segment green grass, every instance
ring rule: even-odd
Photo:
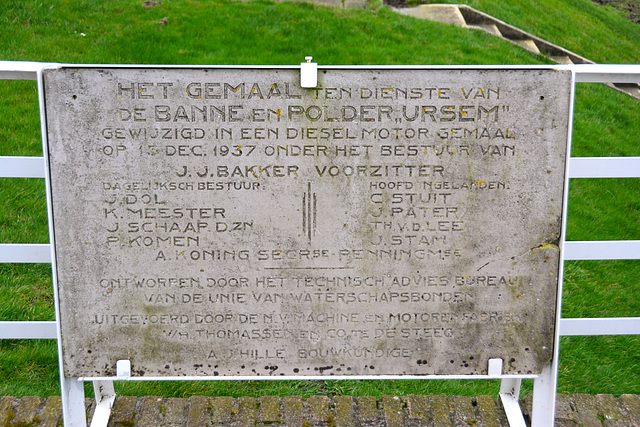
[[[307,55],[311,55],[322,64],[377,64],[428,63],[432,64],[463,63],[473,59],[475,63],[525,63],[532,62],[533,56],[482,33],[469,37],[460,29],[398,16],[386,9],[376,12],[320,8],[304,3],[287,3],[166,1],[156,8],[147,11],[140,2],[122,0],[103,2],[85,0],[70,2],[61,1],[45,4],[38,2],[5,2],[0,17],[0,24],[7,29],[4,42],[0,44],[0,57],[15,60],[94,63],[241,64],[297,64]],[[483,55],[467,54],[482,47]],[[163,25],[158,22],[165,18],[168,22]]]
[[[640,46],[638,42],[638,25],[624,19],[622,12],[610,6],[598,5],[589,0],[522,0],[511,2],[500,2],[492,0],[468,0],[460,2],[447,0],[447,3],[464,3],[532,34],[576,53],[597,63],[637,63],[640,56]]]
[[[399,16],[384,8],[374,11],[330,9],[301,3],[288,3],[168,0],[148,11],[141,0],[56,0],[48,1],[4,0],[0,9],[0,59],[11,60],[96,63],[209,64],[296,64],[310,54],[321,64],[544,64],[550,61],[483,33]],[[640,56],[640,26],[626,22],[614,8],[599,7],[586,0],[501,2],[493,0],[468,1],[472,6],[595,61],[618,63],[637,61]],[[496,394],[499,387],[497,381],[369,381],[213,382],[131,383],[118,384],[120,394],[186,396],[197,394],[238,396],[331,394],[371,395],[392,394]],[[567,393],[640,393],[640,337],[566,337],[562,339],[559,391]],[[580,84],[576,92],[573,156],[640,156],[640,103],[602,85]],[[567,235],[570,240],[640,239],[640,184],[635,179],[587,179],[571,181]],[[639,316],[640,261],[574,261],[566,263],[563,317]],[[56,346],[51,340],[0,340],[0,395],[58,395]],[[0,81],[0,155],[42,156],[35,81]],[[43,180],[0,179],[0,242],[39,243],[48,242]],[[53,320],[53,314],[49,265],[0,265],[0,320]]]

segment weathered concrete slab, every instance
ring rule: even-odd
[[[571,73],[549,70],[320,70],[318,89],[301,89],[297,69],[154,69],[64,68],[45,72],[50,163],[65,373],[69,376],[112,376],[117,360],[131,360],[134,376],[249,376],[486,374],[489,358],[503,358],[505,374],[534,374],[542,371],[552,353]]]

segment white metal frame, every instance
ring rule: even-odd
[[[561,279],[558,292],[555,342],[553,360],[541,375],[502,375],[502,359],[490,360],[488,376],[403,376],[331,377],[334,379],[501,379],[500,397],[511,426],[526,426],[518,401],[522,378],[534,378],[534,390],[531,426],[544,427],[554,424],[555,406],[560,336],[583,335],[609,335],[640,334],[640,318],[560,319],[564,260],[640,259],[640,240],[567,242],[563,236],[559,275]],[[327,377],[230,377],[192,378],[188,377],[136,378],[130,376],[130,367],[120,361],[117,368],[118,374],[113,378],[66,378],[60,369],[64,421],[67,426],[86,426],[86,416],[84,404],[84,381],[93,381],[96,400],[96,407],[91,426],[106,426],[115,397],[113,380],[202,380],[323,379]],[[614,65],[582,64],[580,65],[522,66],[362,66],[319,67],[323,69],[560,69],[572,71],[573,82],[616,83],[640,83],[640,65]],[[568,158],[563,207],[563,233],[565,228],[569,185],[569,178],[640,178],[640,157]],[[0,80],[37,80],[43,147],[46,147],[46,121],[44,105],[43,69],[60,67],[60,64],[28,62],[0,61]],[[61,343],[61,334],[58,322],[46,322],[2,321],[0,325],[0,339],[56,339]],[[0,244],[0,263],[51,263],[55,272],[54,246],[49,244]],[[45,178],[49,192],[48,166],[44,157],[0,157],[0,178]],[[303,83],[312,82],[318,67],[303,64],[299,66],[255,66],[242,68],[279,68],[300,69]],[[178,66],[127,66],[127,68],[178,68]],[[571,99],[571,114],[569,122],[569,136],[571,135],[573,115],[573,99]],[[48,193],[48,221],[52,224],[50,196]],[[54,273],[54,292],[57,296],[57,285]],[[74,67],[93,67],[97,65],[74,65]],[[221,66],[212,68],[239,68],[236,66]],[[113,65],[98,65],[102,67],[120,67]],[[58,303],[55,297],[55,308],[58,314]],[[52,226],[49,241],[53,242]],[[61,346],[58,347],[59,357],[61,361]]]

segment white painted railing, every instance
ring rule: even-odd
[[[605,157],[601,158],[569,158],[568,178],[640,178],[640,157]],[[640,240],[590,241],[585,242],[569,241],[563,242],[563,260],[593,260],[640,259]],[[486,67],[491,69],[508,68],[543,68],[568,69],[574,72],[576,82],[616,83],[640,83],[640,65],[610,65],[582,64],[576,65],[510,67]],[[640,334],[640,317],[624,318],[560,319],[558,331],[560,336],[591,335],[617,335]],[[557,352],[552,363],[534,382],[533,426],[547,426],[553,424],[557,378]],[[56,322],[22,321],[1,321],[0,326],[0,339],[57,339],[59,332]],[[4,244],[0,243],[0,263],[51,263],[51,249],[49,244]],[[0,157],[0,178],[45,178],[45,163],[43,157]],[[41,63],[0,61],[0,79],[38,80],[41,104],[42,100],[41,71],[50,64]],[[517,421],[513,422],[510,413],[520,411],[516,404],[521,381],[517,379],[503,379],[501,390],[504,406],[513,425],[522,425]],[[113,403],[113,385],[103,381],[94,381],[94,386],[106,392],[96,393],[100,411],[105,412],[108,420],[108,410],[104,406]],[[63,402],[66,394],[69,400],[84,394],[80,381],[63,384]],[[74,419],[84,419],[84,414],[78,414],[84,408],[83,404],[65,408],[65,417],[70,416]],[[429,68],[467,68],[458,66],[428,67]]]

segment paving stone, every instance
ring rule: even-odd
[[[233,425],[240,427],[251,427],[256,424],[257,414],[257,399],[252,397],[243,396],[238,398],[237,397],[238,412],[235,421]]]
[[[282,423],[284,426],[299,427],[303,425],[304,418],[304,414],[303,410],[304,406],[303,399],[298,396],[289,396],[282,398],[283,414],[283,418]]]
[[[626,416],[623,414],[617,400],[610,394],[600,394],[595,396],[595,399],[599,415],[602,420],[602,424],[606,427],[625,427],[630,425],[630,423]]]
[[[422,395],[409,395],[404,398],[407,406],[407,417],[411,420],[416,420],[420,421],[429,422],[430,420],[428,409],[428,404],[427,397]]]
[[[394,396],[384,395],[382,399],[385,420],[388,427],[399,427],[404,425],[403,412],[403,402],[398,396]]]
[[[37,415],[41,407],[45,404],[46,400],[40,397],[32,396],[28,396],[20,399],[18,405],[14,407],[15,414],[10,425],[21,425],[36,424],[41,421]]]
[[[55,427],[62,424],[62,413],[61,398],[58,396],[52,396],[47,399],[45,404],[41,408],[39,413],[39,417],[41,421],[38,427]]]
[[[157,427],[161,425],[164,417],[161,412],[162,398],[157,396],[144,396],[139,399],[139,405],[134,420],[136,427]]]
[[[212,404],[210,398],[202,396],[193,396],[188,398],[187,423],[185,424],[189,427],[202,427],[211,425],[210,422],[211,418],[209,410],[210,411]]]
[[[222,397],[214,397],[211,402],[211,419],[213,423],[229,423],[233,417],[238,411],[234,403],[234,399],[231,397],[224,396]],[[208,406],[209,402],[206,403]]]
[[[503,425],[503,423],[500,417],[500,412],[502,412],[502,406],[497,399],[491,396],[482,395],[475,398],[476,410],[478,417],[478,426],[489,427],[499,427]]]
[[[573,407],[575,408],[577,421],[587,427],[602,427],[602,423],[598,418],[598,411],[596,405],[595,400],[592,396],[585,394],[577,394],[572,396]]]
[[[111,411],[111,417],[108,426],[111,427],[118,427],[131,426],[135,417],[136,411],[137,397],[129,396],[117,396]]]
[[[556,427],[572,426],[576,426],[578,422],[575,415],[573,408],[571,406],[571,402],[569,396],[562,394],[558,394],[556,400],[556,404],[555,423]]]
[[[368,423],[372,423],[377,422],[381,418],[379,413],[377,401],[374,397],[370,396],[362,396],[357,398],[358,414],[358,418],[363,422]]]
[[[4,425],[8,423],[9,420],[13,419],[15,415],[13,408],[14,403],[17,398],[10,396],[2,396],[0,399],[0,425]]]
[[[333,399],[334,408],[335,408],[334,420],[337,427],[350,427],[355,425],[354,417],[355,415],[355,410],[353,397],[349,396],[335,396]]]
[[[492,396],[459,397],[409,395],[402,398],[395,396],[384,396],[380,403],[370,396],[354,398],[350,396],[337,396],[331,399],[325,396],[313,396],[307,399],[296,396],[284,397],[264,396],[260,398],[242,397],[235,399],[228,397],[212,398],[197,396],[186,399],[173,398],[165,399],[153,396],[140,397],[118,396],[114,404],[108,427],[139,427],[143,426],[166,427],[250,426],[341,427],[371,427],[476,426],[493,427],[508,426],[503,410],[498,399]],[[640,426],[640,398],[635,395],[623,395],[618,399],[608,394],[592,396],[582,394],[570,396],[559,394],[557,398],[555,427]],[[62,422],[61,402],[59,395],[46,399],[35,397],[0,397],[0,426],[58,427]],[[530,408],[531,395],[521,401],[521,408]]]
[[[276,396],[263,396],[258,399],[259,407],[258,420],[264,423],[273,423],[281,421],[281,413],[279,403],[279,398]]]
[[[454,396],[449,398],[451,408],[454,412],[454,426],[477,426],[477,420],[475,408],[473,405],[473,399],[469,396]]]
[[[326,424],[330,414],[329,407],[330,402],[328,396],[311,396],[307,399],[308,413],[307,420],[310,425],[324,425]]]
[[[434,427],[447,427],[453,425],[453,419],[451,415],[451,407],[447,397],[442,395],[429,396],[429,403],[433,417],[433,423]]]
[[[169,398],[165,399],[160,409],[163,414],[164,412],[164,427],[181,427],[186,425],[188,403],[187,399],[181,398]]]
[[[626,414],[628,419],[640,425],[640,398],[636,395],[625,394],[620,396],[619,401],[623,409]]]

